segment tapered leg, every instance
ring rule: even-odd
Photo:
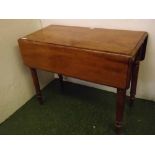
[[[36,69],[32,68],[30,68],[30,69],[32,76],[33,82],[35,87],[36,93],[37,98],[40,104],[43,104],[43,101],[40,88],[39,82]]]
[[[117,94],[116,109],[116,120],[115,121],[116,133],[119,134],[121,133],[122,126],[123,116],[125,104],[126,93],[126,89],[117,89]]]
[[[134,102],[136,93],[137,83],[138,77],[139,67],[139,63],[141,62],[137,61],[133,64],[132,73],[131,82],[130,97],[130,106],[132,106]]]
[[[60,83],[60,86],[62,90],[64,89],[63,80],[63,75],[62,74],[58,74],[59,79]]]

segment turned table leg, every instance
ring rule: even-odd
[[[63,83],[63,75],[62,74],[58,74],[59,79],[60,83],[60,86],[63,91],[64,86]]]
[[[115,121],[116,133],[119,134],[121,133],[122,126],[123,116],[125,104],[126,93],[126,89],[117,89],[117,94],[116,109],[116,120]]]
[[[130,95],[130,106],[132,106],[134,102],[136,93],[137,83],[138,77],[139,67],[139,63],[141,62],[137,61],[135,62],[134,62],[132,70],[131,84]]]
[[[33,82],[35,87],[36,93],[37,98],[40,104],[43,104],[43,101],[40,88],[39,82],[36,69],[32,68],[30,68],[30,69],[32,76]]]

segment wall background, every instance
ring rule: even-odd
[[[0,123],[2,122],[6,119],[13,113],[29,100],[34,94],[34,89],[31,77],[29,70],[23,63],[20,54],[17,41],[19,38],[41,28],[41,24],[40,20],[0,20]],[[39,80],[40,78],[41,87],[45,86],[52,78],[52,74],[50,74],[46,72],[39,72]]]
[[[65,25],[79,26],[92,27],[109,28],[122,29],[137,30],[141,30],[146,31],[149,33],[149,37],[147,49],[146,57],[145,61],[141,62],[139,76],[137,91],[137,97],[141,98],[155,101],[155,60],[154,62],[155,56],[155,20],[148,19],[146,20],[124,19],[126,20],[113,19],[115,20],[109,19],[111,20],[105,19],[98,19],[92,20],[94,19],[83,20],[77,19],[79,20],[69,20],[65,19],[61,20],[51,19],[50,20],[46,19],[47,20],[41,20],[42,26],[44,27],[50,24]],[[71,78],[67,78],[67,80],[78,83],[83,84],[94,87],[110,91],[114,91],[115,93],[115,89],[108,87],[95,84]]]

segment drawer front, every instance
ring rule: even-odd
[[[30,67],[41,69],[57,73],[60,73],[64,75],[96,83],[115,87],[120,88],[127,88],[128,71],[129,69],[128,58],[124,58],[120,57],[117,55],[106,54],[103,52],[94,52],[87,50],[83,50],[79,49],[53,45],[49,44],[34,43],[26,40],[19,41],[20,48],[24,63]]]

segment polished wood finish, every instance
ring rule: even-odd
[[[109,29],[73,27],[71,26],[64,26],[52,25],[45,28],[24,37],[18,40],[20,48],[21,53],[25,64],[31,68],[40,69],[53,72],[58,73],[61,87],[63,87],[63,75],[73,77],[92,82],[106,85],[117,88],[116,120],[115,126],[119,131],[122,126],[123,114],[125,101],[126,91],[129,87],[131,81],[131,93],[130,100],[133,102],[135,98],[138,75],[139,62],[144,60],[145,56],[147,41],[147,33],[142,31],[115,30]],[[33,74],[34,75],[37,80],[37,74]],[[38,89],[38,86],[35,88]]]
[[[99,84],[103,84],[115,87],[124,88],[129,87],[128,75],[126,73],[128,72],[130,63],[131,63],[128,57],[124,57],[121,55],[112,54],[108,54],[101,52],[97,52],[80,49],[77,49],[65,47],[54,46],[50,44],[46,45],[39,42],[36,42],[35,44],[28,40],[22,40],[22,47],[21,45],[22,54],[24,61],[28,66],[54,72],[73,77],[88,81],[94,82]],[[100,76],[95,76],[99,73]],[[35,57],[35,62],[34,60]]]
[[[141,45],[147,35],[147,33],[142,31],[138,31],[118,30],[109,29],[97,28],[78,27],[68,26],[51,25],[47,27],[31,34],[24,37],[27,40],[43,43],[46,43],[54,45],[58,45],[83,49],[87,49],[104,52],[127,55],[135,55],[138,49]]]
[[[36,93],[36,95],[40,104],[43,104],[43,101],[40,88],[39,82],[36,69],[32,68],[30,68],[30,69],[32,76],[33,82],[35,87]]]

